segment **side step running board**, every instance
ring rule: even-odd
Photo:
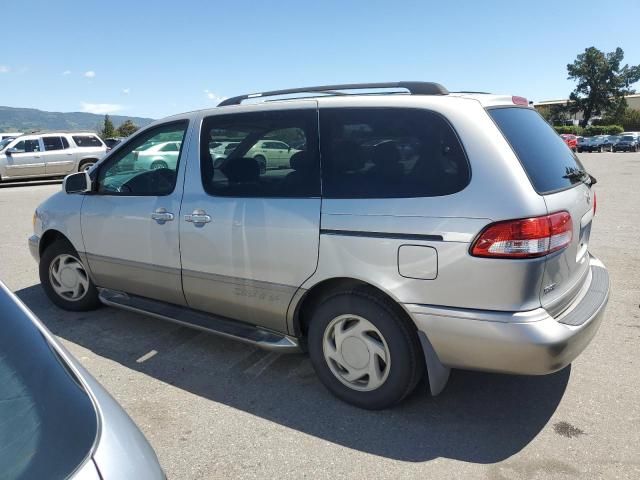
[[[189,327],[196,328],[214,334],[254,345],[258,347],[283,353],[293,353],[301,351],[299,343],[296,338],[240,322],[217,316],[162,302],[144,298],[108,289],[100,289],[99,298],[106,305],[130,311],[183,325]]]

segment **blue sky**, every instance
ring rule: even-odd
[[[438,81],[451,90],[476,90],[515,94],[538,100],[566,97],[574,84],[566,79],[566,65],[589,45],[608,51],[623,47],[627,63],[640,65],[640,0],[621,0],[607,4],[601,1],[434,1],[276,1],[119,1],[19,0],[3,5],[0,56],[0,105],[58,111],[84,111],[158,117],[193,109],[214,106],[220,98],[256,91],[319,84],[376,81],[419,80]]]

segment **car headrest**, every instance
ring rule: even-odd
[[[291,168],[297,171],[301,171],[306,169],[308,170],[310,166],[309,160],[309,156],[307,155],[305,151],[300,151],[292,155],[290,159],[290,164]]]
[[[357,171],[362,169],[365,163],[359,145],[351,141],[341,141],[334,144],[332,149],[334,158],[333,162],[335,170],[336,168],[340,173]]]
[[[372,159],[374,164],[379,167],[391,166],[396,164],[400,162],[401,158],[400,154],[394,142],[386,141],[376,146],[373,151],[373,155]]]
[[[256,182],[259,180],[260,172],[260,167],[258,163],[254,158],[242,157],[239,158],[235,158],[228,161],[221,167],[222,172],[227,176],[229,182],[236,183]]]

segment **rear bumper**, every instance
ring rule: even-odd
[[[495,312],[453,309],[412,304],[405,306],[419,329],[427,336],[441,363],[447,367],[508,373],[538,375],[551,373],[561,369],[572,362],[588,345],[600,326],[609,296],[609,278],[605,267],[600,261],[592,257],[590,261],[591,272],[582,291],[569,307],[556,318],[552,317],[542,308],[525,312]]]
[[[40,237],[36,235],[32,235],[28,240],[28,244],[30,252],[32,256],[36,261],[37,262],[39,262],[40,258],[39,257],[39,249]]]

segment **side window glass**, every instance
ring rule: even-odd
[[[102,142],[96,137],[92,135],[74,135],[72,138],[78,147],[103,147]]]
[[[445,118],[435,112],[419,109],[395,108],[333,108],[320,111],[321,143],[323,166],[323,196],[330,198],[403,198],[440,196],[455,193],[466,187],[470,178],[468,161],[457,135]]]
[[[16,153],[24,153],[25,151],[25,141],[23,140],[15,144],[13,148],[15,149]]]
[[[205,118],[203,125],[201,143],[201,165],[203,186],[209,194],[221,196],[252,197],[314,197],[320,195],[320,175],[317,132],[317,114],[315,109],[221,115]],[[286,144],[286,148],[280,150]]]
[[[62,145],[63,143],[63,148],[66,149],[70,146],[68,141],[67,138],[63,137],[61,137]]]
[[[59,150],[63,149],[63,145],[61,139],[61,137],[42,137],[43,142],[45,151],[48,151]]]
[[[98,174],[98,192],[103,194],[118,195],[151,196],[168,195],[174,190],[177,177],[178,164],[182,153],[182,147],[188,123],[187,121],[180,121],[161,126],[136,136],[125,145],[100,168]],[[178,148],[174,151],[163,151],[162,149],[169,142],[174,143]]]
[[[33,139],[29,140],[25,140],[25,152],[38,152],[40,151],[40,147],[39,140],[37,139]]]

